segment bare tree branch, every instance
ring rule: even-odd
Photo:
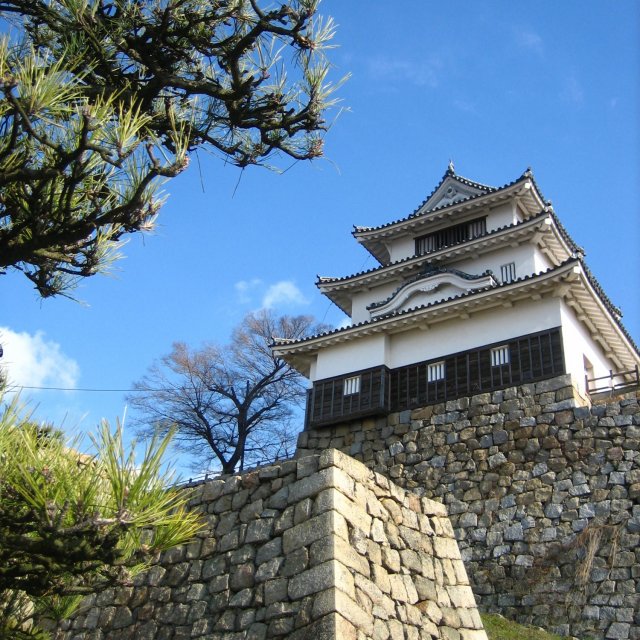
[[[158,428],[165,430],[175,425],[177,444],[208,469],[217,467],[224,473],[273,460],[292,451],[294,435],[290,425],[295,410],[305,396],[305,384],[301,376],[281,359],[274,357],[270,347],[274,337],[297,338],[323,331],[325,327],[314,323],[310,316],[277,317],[267,310],[248,315],[233,333],[231,343],[224,347],[209,344],[200,349],[191,349],[183,343],[174,343],[172,352],[150,367],[149,371],[134,387],[139,391],[127,399],[140,413],[139,426],[142,436],[151,433]]]

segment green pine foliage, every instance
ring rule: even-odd
[[[33,626],[32,619],[68,617],[84,595],[118,584],[129,584],[135,575],[148,567],[161,551],[189,541],[201,528],[199,514],[187,510],[188,492],[169,488],[172,477],[162,460],[172,434],[162,439],[154,438],[147,446],[142,460],[136,460],[132,449],[124,448],[121,426],[112,431],[104,422],[93,441],[93,451],[90,455],[78,453],[78,443],[67,443],[59,432],[41,428],[23,415],[15,400],[7,405],[0,417],[0,638],[42,637],[43,631]]]
[[[187,169],[190,151],[200,147],[239,167],[270,164],[275,155],[300,161],[321,157],[327,112],[334,104],[335,84],[328,79],[330,66],[324,55],[336,30],[332,21],[317,14],[319,0],[292,0],[276,3],[247,0],[1,0],[0,18],[7,27],[0,41],[0,274],[9,269],[22,271],[42,296],[67,295],[79,279],[105,271],[119,254],[120,240],[127,234],[151,229],[162,202],[161,183]]]

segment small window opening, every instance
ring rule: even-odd
[[[360,383],[361,377],[358,375],[345,379],[344,381],[343,396],[352,395],[360,392]]]
[[[585,389],[589,394],[590,390],[590,383],[593,383],[595,378],[595,372],[594,367],[590,360],[583,353],[583,361],[585,376]]]
[[[504,365],[509,363],[510,359],[509,345],[505,345],[491,349],[491,365],[494,367]]]
[[[501,279],[503,283],[513,282],[516,278],[516,273],[515,262],[510,263],[506,264],[500,266],[501,272]]]
[[[427,378],[428,382],[434,382],[445,378],[445,361],[440,361],[435,363],[429,364],[427,370]]]

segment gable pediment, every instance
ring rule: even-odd
[[[461,181],[454,175],[447,175],[442,182],[430,197],[425,202],[416,213],[417,215],[442,207],[447,206],[465,200],[470,197],[481,195],[488,192],[488,189],[483,189],[479,186],[472,186]]]

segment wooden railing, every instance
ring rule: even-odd
[[[585,388],[588,394],[593,394],[603,392],[613,392],[628,386],[640,385],[640,372],[637,364],[634,369],[618,372],[610,370],[609,375],[591,378],[585,375]],[[593,385],[590,383],[599,383],[606,380],[606,384],[597,384]]]

